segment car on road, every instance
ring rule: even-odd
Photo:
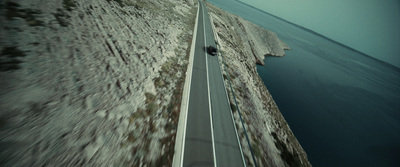
[[[208,54],[215,56],[217,53],[217,48],[216,48],[213,46],[208,46],[207,49]]]

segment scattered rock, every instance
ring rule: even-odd
[[[39,0],[0,1],[0,18],[1,22],[0,33],[0,111],[0,143],[8,146],[0,150],[0,166],[151,166],[156,163],[170,167],[173,153],[177,120],[179,116],[179,111],[175,106],[180,106],[179,100],[183,87],[179,86],[185,76],[176,74],[185,74],[188,55],[175,53],[186,53],[191,39],[196,11],[193,1],[157,0],[48,0],[44,2]],[[161,72],[161,67],[167,64],[171,73]],[[152,96],[146,104],[145,92],[150,92]]]

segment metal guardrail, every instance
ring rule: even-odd
[[[231,91],[231,93],[232,93],[236,108],[239,114],[241,121],[242,127],[243,127],[247,142],[251,152],[253,161],[254,161],[255,167],[257,167],[257,161],[255,159],[254,152],[251,146],[248,135],[247,134],[246,128],[245,128],[243,120],[242,115],[238,106],[235,94],[232,87],[228,71],[226,67],[226,63],[221,53],[220,54],[220,55],[222,59],[224,66],[225,71],[227,76]],[[219,43],[217,44],[218,50],[220,50]]]

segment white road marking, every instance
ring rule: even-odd
[[[214,166],[217,167],[216,159],[215,146],[214,138],[213,125],[212,113],[211,104],[210,90],[209,83],[208,66],[207,44],[206,43],[207,40],[206,36],[205,21],[204,4],[202,4],[203,18],[203,25],[204,33],[205,51],[206,63],[207,79],[208,97],[209,102],[210,120],[211,128],[212,142],[213,150]]]
[[[200,6],[198,6],[197,16],[196,17],[196,21],[193,33],[194,38],[192,40],[191,52],[189,60],[189,66],[188,71],[186,75],[188,76],[188,84],[187,89],[188,87],[187,96],[187,101],[186,105],[184,109],[186,111],[181,110],[181,115],[182,113],[182,111],[186,113],[185,116],[183,129],[182,146],[179,165],[181,167],[183,167],[184,153],[185,143],[186,133],[187,123],[188,111],[190,96],[190,92],[192,77],[193,65],[194,61],[194,53],[196,41],[197,31],[198,23],[198,19],[200,12]],[[175,159],[175,157],[173,161],[173,166],[176,166],[174,165]],[[174,139],[177,140],[178,138]]]
[[[241,144],[239,138],[236,126],[235,125],[234,118],[232,112],[232,110],[230,110],[230,113],[232,120],[235,131],[236,136],[237,140],[239,146],[242,159],[242,161],[244,165],[244,167],[246,167],[246,165],[243,153]],[[220,62],[218,56],[217,58],[219,65],[220,72],[222,80],[224,81],[221,66],[222,66],[222,62]],[[227,98],[228,102],[230,101],[228,96],[225,84],[225,82],[223,82],[225,90],[226,100]],[[219,47],[220,42],[217,37],[217,42],[219,44],[217,45],[218,49],[219,51],[220,49],[220,45]],[[217,52],[217,56],[220,55],[223,60],[221,53],[222,52]],[[216,37],[218,36],[217,35],[212,29],[214,36]],[[211,17],[210,20],[212,27],[214,27],[211,20],[213,19]],[[229,103],[229,108],[231,109],[230,105]],[[269,131],[269,128],[268,129]]]

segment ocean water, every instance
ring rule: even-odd
[[[313,166],[396,166],[400,166],[400,69],[382,62],[316,34],[236,1],[226,0],[208,0],[214,5],[248,20],[278,34],[278,37],[290,46],[292,50],[286,51],[286,57],[266,57],[264,66],[258,66],[258,72],[270,92],[295,135],[306,152],[310,161]]]

